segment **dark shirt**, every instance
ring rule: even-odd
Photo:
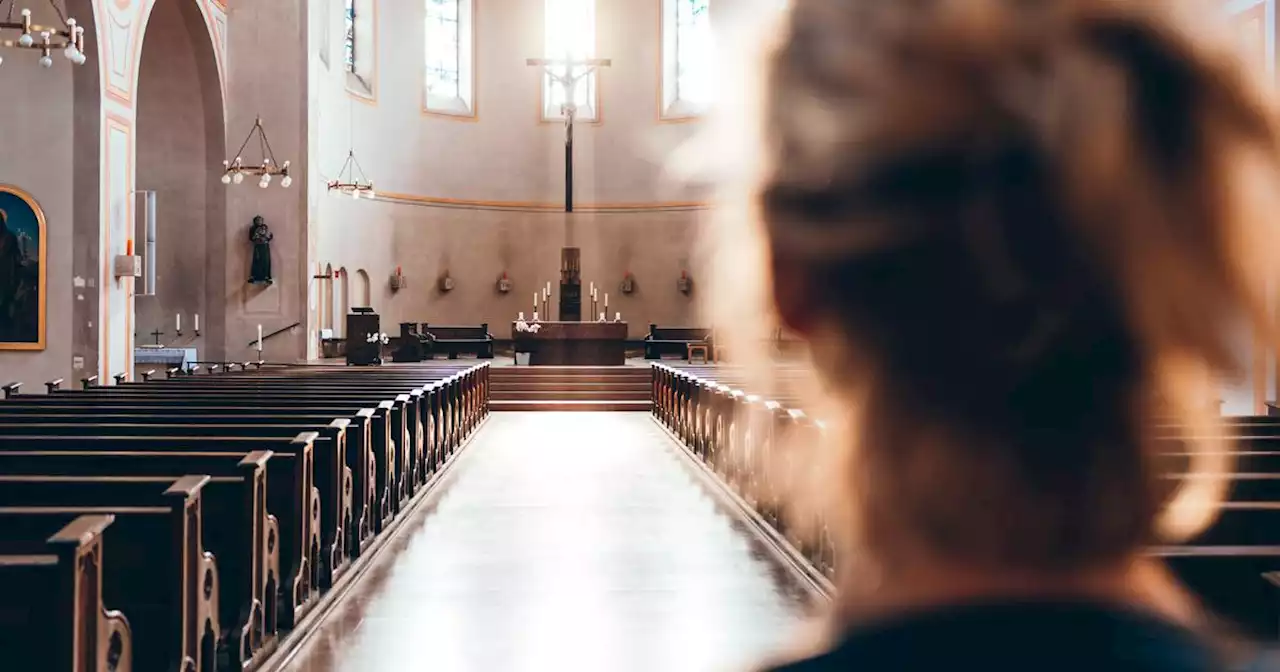
[[[869,672],[915,670],[998,670],[1063,671],[1124,670],[1134,672],[1219,672],[1229,669],[1202,640],[1187,630],[1147,614],[1116,607],[1077,603],[1027,603],[959,606],[914,614],[863,626],[849,632],[831,652],[777,668],[775,672],[820,672],[852,670]],[[1264,667],[1251,666],[1242,669],[1277,669],[1263,662]]]

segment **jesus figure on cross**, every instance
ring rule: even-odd
[[[562,108],[566,125],[565,154],[565,212],[573,212],[573,130],[577,112],[577,88],[580,83],[601,67],[611,66],[611,59],[574,59],[567,57],[562,59],[527,59],[527,65],[542,67],[554,85],[561,87],[564,101]]]

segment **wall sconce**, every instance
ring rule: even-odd
[[[682,294],[689,295],[692,290],[692,280],[688,275],[688,271],[682,271],[681,277],[677,280],[677,288]]]
[[[624,277],[620,284],[619,288],[622,293],[627,295],[632,294],[635,290],[635,279],[629,270],[624,275]]]
[[[396,292],[407,287],[407,278],[402,274],[401,267],[398,266],[395,272],[390,279],[390,287],[393,292]]]
[[[499,279],[498,279],[496,288],[499,293],[505,294],[510,292],[512,288],[512,284],[506,271],[504,271]]]
[[[446,293],[454,289],[455,285],[454,279],[451,276],[447,270],[446,270],[438,281],[438,288],[441,293]]]

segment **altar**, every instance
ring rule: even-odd
[[[513,321],[512,326],[512,338],[516,354],[529,353],[531,366],[620,366],[625,364],[625,351],[628,328],[626,322],[545,322],[529,323],[530,328],[537,324],[537,332],[518,331]]]

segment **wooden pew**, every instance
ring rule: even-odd
[[[449,359],[455,359],[461,354],[472,354],[481,359],[492,359],[494,355],[494,338],[489,332],[488,323],[477,326],[459,326],[431,325],[423,322],[421,332],[426,337],[429,347],[426,356],[430,357],[437,353],[446,354]]]
[[[104,608],[102,593],[102,567],[105,554],[103,535],[115,518],[110,515],[90,515],[77,518],[51,533],[40,531],[33,534],[5,536],[0,549],[0,620],[0,651],[4,652],[1,662],[6,669],[57,672],[129,672],[133,671],[132,636],[128,620],[121,612]]]
[[[318,430],[312,449],[315,470],[311,476],[318,492],[317,509],[320,515],[320,545],[314,578],[320,588],[326,588],[344,572],[347,566],[347,545],[345,537],[352,519],[352,500],[353,490],[351,470],[346,465],[346,431],[349,421],[337,418]],[[63,422],[36,422],[12,423],[0,417],[0,436],[113,436],[281,438],[291,439],[303,432],[317,431],[314,426],[306,423],[249,425],[180,423],[174,424],[160,424],[143,422],[104,423],[91,416],[77,418],[63,418]]]
[[[713,340],[712,329],[688,327],[660,327],[655,324],[649,324],[649,331],[644,340],[645,350],[645,358],[653,360],[661,359],[663,354],[678,354],[687,357],[689,344],[704,344],[710,346]]]
[[[0,540],[0,546],[8,546],[15,539],[38,537],[60,529],[84,515],[108,512],[116,519],[103,533],[104,544],[113,551],[102,558],[103,598],[127,613],[135,647],[136,665],[139,670],[211,669],[219,636],[217,614],[217,567],[213,555],[203,550],[201,530],[201,491],[208,477],[192,476],[173,481],[163,478],[0,476]]]
[[[317,586],[315,568],[319,562],[320,538],[318,492],[311,481],[314,470],[312,447],[318,435],[308,432],[291,439],[224,437],[76,436],[0,436],[0,451],[57,452],[85,453],[90,451],[161,453],[228,453],[242,458],[253,451],[271,451],[272,455],[267,464],[266,505],[269,512],[276,517],[279,543],[278,599],[277,613],[280,627],[289,629],[310,610]]]
[[[178,453],[87,451],[48,452],[28,451],[0,451],[0,474],[11,475],[97,476],[126,474],[174,479],[188,472],[211,475],[202,492],[202,527],[204,546],[218,558],[219,607],[225,663],[229,669],[241,669],[255,665],[262,653],[269,653],[276,637],[276,589],[279,573],[278,526],[265,503],[268,452],[258,451],[242,456],[238,453]]]

